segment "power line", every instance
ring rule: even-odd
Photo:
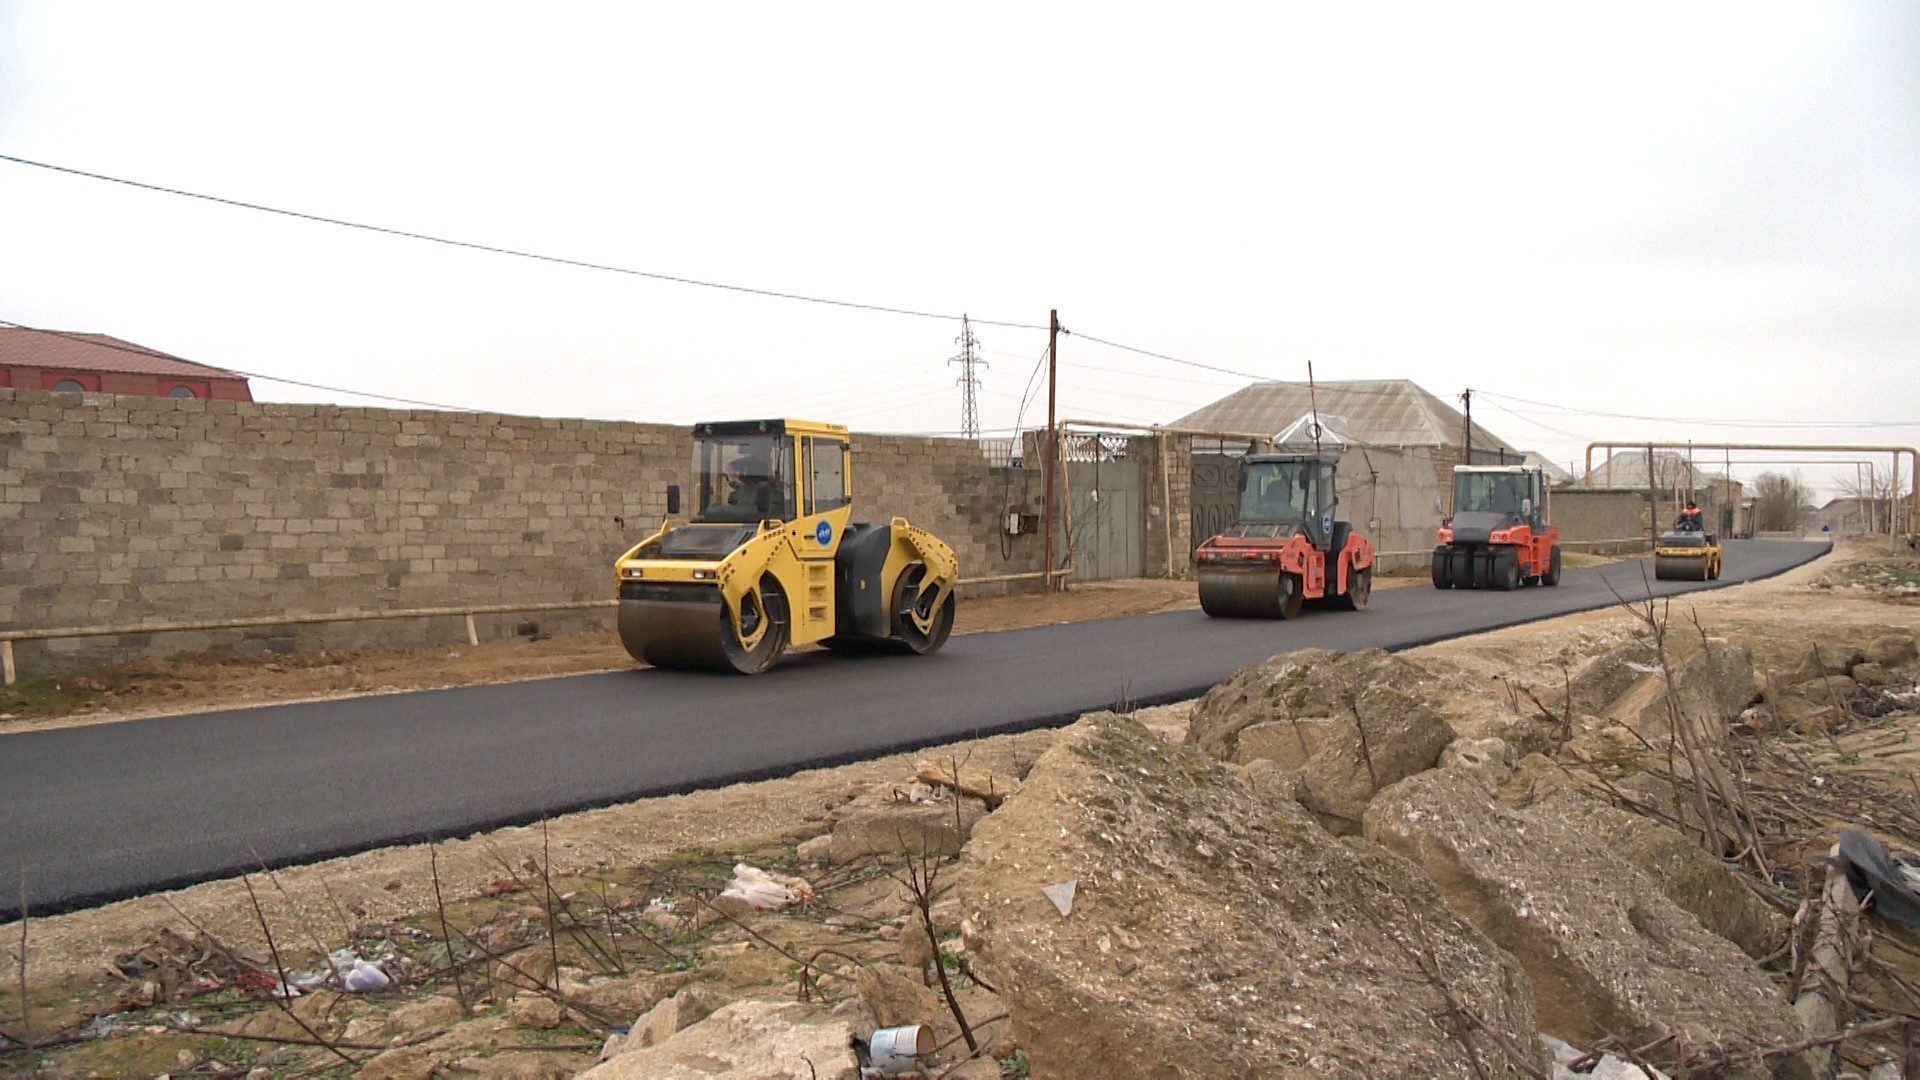
[[[1487,396],[1567,413],[1614,419],[1625,419],[1650,422],[1737,427],[1834,428],[1911,427],[1916,423],[1910,420],[1862,420],[1824,421],[1801,419],[1746,419],[1658,416],[1610,412],[1543,402],[1486,391],[1478,391]]]
[[[696,279],[490,245],[335,218],[101,174],[0,153],[2,161],[133,188],[318,223],[500,255],[679,284],[865,311],[953,321],[962,321],[964,316],[827,298]],[[972,321],[987,325],[1033,330],[1047,330],[1045,326],[1015,322],[982,319]]]

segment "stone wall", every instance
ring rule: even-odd
[[[1551,521],[1560,528],[1563,544],[1570,550],[1606,554],[1646,549],[1648,532],[1648,503],[1643,491],[1593,488],[1565,488],[1552,490],[1550,505]]]
[[[685,480],[691,434],[677,426],[499,415],[51,393],[0,388],[0,630],[481,605],[608,600],[613,560],[664,516],[666,484]],[[1038,473],[991,466],[966,440],[854,435],[856,517],[875,521],[903,515],[955,545],[964,578],[1039,571],[1041,538],[1000,534],[1009,492],[1029,513],[1040,511]],[[460,618],[441,617],[19,643],[15,658],[24,675],[106,661],[219,647],[283,650],[458,642],[466,638]],[[532,621],[548,633],[611,627],[611,609],[479,617],[482,639],[508,636]]]

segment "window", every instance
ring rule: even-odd
[[[809,439],[808,443],[812,450],[810,494],[815,512],[822,512],[846,506],[849,502],[846,480],[845,458],[848,451],[847,444],[824,439]]]
[[[46,372],[42,374],[42,389],[58,392],[99,392],[101,387],[99,374],[79,373]]]
[[[192,388],[184,385],[174,385],[166,391],[165,397],[177,399],[192,399],[198,397]]]
[[[210,382],[194,381],[161,380],[158,384],[159,392],[168,398],[181,399],[199,399],[212,397]]]

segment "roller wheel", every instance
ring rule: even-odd
[[[1342,608],[1355,611],[1363,609],[1370,598],[1372,569],[1368,568],[1350,571],[1347,591],[1339,597],[1337,603]]]
[[[1562,561],[1560,548],[1556,545],[1551,550],[1548,568],[1538,579],[1543,586],[1553,587],[1559,584],[1561,577]]]
[[[742,674],[757,674],[769,669],[784,651],[788,640],[789,628],[785,597],[771,579],[763,579],[758,595],[759,605],[746,604],[742,613],[741,628],[750,637],[765,620],[766,630],[750,650],[743,644],[723,606],[721,612],[719,629],[722,654],[734,670]]]
[[[1302,578],[1297,575],[1283,572],[1280,576],[1283,588],[1287,589],[1280,603],[1279,614],[1282,619],[1289,620],[1298,616],[1304,608],[1305,601]]]
[[[893,637],[914,654],[927,654],[938,650],[945,644],[952,630],[956,607],[955,595],[950,589],[937,612],[930,612],[931,595],[923,595],[927,572],[924,563],[915,562],[902,571],[895,588],[891,625]],[[922,631],[915,617],[925,620],[932,615],[928,630]]]
[[[1719,580],[1722,568],[1720,556],[1714,556],[1711,561],[1710,570],[1708,580]]]
[[[1505,549],[1495,554],[1492,565],[1493,588],[1502,591],[1511,591],[1519,587],[1521,579],[1517,552],[1511,549]]]
[[[1446,551],[1437,551],[1432,555],[1431,569],[1433,586],[1437,589],[1447,589],[1453,586],[1453,582],[1448,568],[1450,560]]]

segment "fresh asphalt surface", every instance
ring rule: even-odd
[[[1151,704],[1192,698],[1243,666],[1301,647],[1397,649],[1617,603],[1608,582],[1626,596],[1646,596],[1649,560],[1566,571],[1560,586],[1504,593],[1408,587],[1376,591],[1362,613],[1310,610],[1292,621],[1212,619],[1195,610],[959,636],[934,656],[847,658],[808,649],[755,678],[644,670],[244,709],[0,735],[0,922],[15,916],[23,872],[32,913],[46,914],[272,865],[299,863],[394,843],[460,835],[576,809],[766,777],[989,733],[1047,725],[1119,703]],[[1653,595],[1664,596],[1771,576],[1826,553],[1826,543],[1745,540],[1727,544],[1721,582],[1652,582]]]

